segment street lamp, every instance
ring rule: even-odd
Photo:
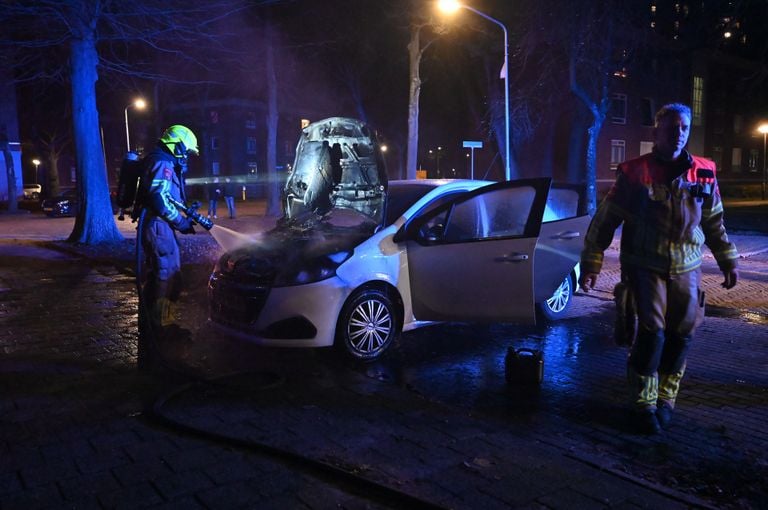
[[[38,178],[38,172],[39,166],[42,162],[40,160],[36,158],[32,160],[32,162],[35,166],[34,184],[37,184]]]
[[[447,14],[451,14],[462,8],[470,11],[496,24],[502,28],[504,36],[504,62],[502,72],[504,81],[505,103],[505,180],[511,180],[510,163],[510,144],[509,112],[508,59],[508,33],[504,24],[498,20],[474,8],[454,0],[438,0],[438,8]]]
[[[763,171],[761,191],[761,199],[764,200],[766,199],[766,182],[768,179],[768,172],[766,164],[766,135],[768,135],[768,122],[760,125],[757,129],[763,136]]]
[[[132,103],[126,106],[124,110],[125,124],[126,140],[127,146],[127,150],[129,153],[131,149],[130,146],[129,130],[128,117],[128,109],[132,107],[142,110],[146,107],[146,103],[143,99],[139,98]]]

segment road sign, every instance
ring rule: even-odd
[[[483,147],[483,141],[476,141],[465,140],[463,143],[463,148],[471,148],[471,171],[470,178],[474,180],[474,151],[476,148],[478,149]]]

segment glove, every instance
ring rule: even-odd
[[[194,234],[195,232],[193,227],[193,223],[190,219],[186,217],[180,216],[179,220],[174,226],[178,231],[184,234]]]

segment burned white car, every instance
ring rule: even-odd
[[[388,181],[375,137],[363,123],[350,119],[330,118],[303,129],[294,166],[284,190],[284,216],[273,230],[221,256],[209,280],[210,321],[220,330],[268,346],[305,347],[337,346],[359,360],[379,358],[402,332],[439,321],[534,322],[537,308],[547,317],[561,315],[570,302],[576,282],[577,263],[589,217],[577,214],[579,197],[575,191],[552,188],[549,177],[498,183],[468,180],[436,180]]]

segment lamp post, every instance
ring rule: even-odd
[[[768,168],[766,164],[766,135],[768,135],[768,123],[764,123],[759,126],[757,130],[763,135],[763,171],[761,187],[761,199],[764,200],[766,199],[766,186],[768,178]]]
[[[139,98],[132,103],[126,106],[124,110],[125,124],[126,142],[127,146],[127,150],[129,153],[131,149],[130,146],[129,128],[128,117],[128,108],[134,107],[141,110],[146,107],[146,103],[143,99]]]
[[[438,0],[438,8],[444,12],[450,14],[455,12],[460,8],[468,10],[500,26],[503,31],[504,39],[504,62],[502,72],[503,70],[505,106],[504,115],[505,119],[505,180],[511,180],[510,163],[510,138],[509,115],[508,57],[508,32],[506,26],[498,20],[474,8],[454,0]]]
[[[35,166],[34,184],[37,184],[38,179],[38,175],[39,165],[42,164],[40,160],[36,158],[32,160],[32,162]]]

